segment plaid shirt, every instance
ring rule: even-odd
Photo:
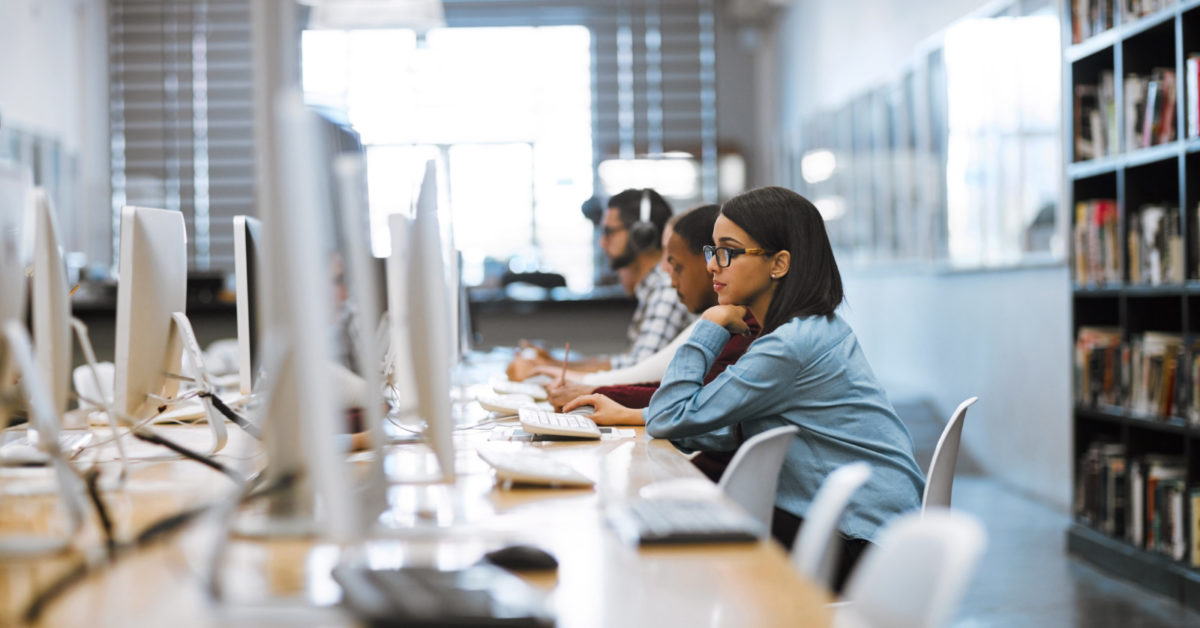
[[[671,287],[669,275],[657,266],[634,288],[638,304],[627,332],[630,348],[626,353],[612,356],[610,360],[611,368],[625,368],[651,355],[669,343],[691,322],[693,316],[679,300],[675,290]]]

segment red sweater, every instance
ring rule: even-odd
[[[716,359],[704,378],[703,383],[708,384],[718,376],[730,365],[738,361],[762,328],[748,312],[745,319],[752,335],[733,335],[726,344],[722,352]],[[660,382],[643,384],[596,387],[594,393],[603,394],[626,407],[635,409],[647,407]]]

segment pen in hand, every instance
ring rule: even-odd
[[[564,349],[564,355],[562,369],[558,379],[553,386],[557,388],[565,385],[565,379],[567,371],[570,347],[570,343],[566,342]]]

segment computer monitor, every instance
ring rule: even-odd
[[[251,394],[254,380],[259,368],[260,358],[257,345],[258,339],[259,313],[256,300],[262,298],[256,286],[261,267],[262,246],[261,223],[258,219],[247,216],[235,216],[233,220],[234,227],[236,299],[239,378],[240,393],[244,395]]]
[[[260,207],[264,248],[262,294],[263,404],[258,408],[263,418],[263,440],[268,459],[269,481],[290,480],[290,490],[275,492],[269,499],[269,513],[266,521],[242,520],[238,526],[243,533],[277,535],[317,533],[341,542],[352,541],[363,534],[340,435],[345,431],[343,414],[330,384],[329,365],[333,359],[329,339],[331,294],[326,254],[330,212],[329,163],[323,151],[314,114],[305,107],[298,91],[286,90],[273,104],[277,162],[263,175],[267,184],[280,192],[279,202]]]
[[[26,171],[11,163],[0,162],[0,322],[8,320],[24,320],[26,291],[24,271],[29,261],[29,252],[27,231],[29,207],[28,203],[29,177]]]
[[[28,262],[26,249],[28,214],[27,194],[29,177],[27,172],[10,163],[0,161],[0,326],[9,320],[24,321],[26,290],[24,271]],[[13,364],[10,356],[0,351],[0,394],[7,394],[14,379]],[[0,404],[0,429],[7,427],[10,416],[8,404]]]
[[[120,227],[113,410],[118,420],[128,424],[150,418],[177,395],[185,350],[200,378],[205,377],[203,357],[185,313],[186,303],[187,256],[185,224],[182,212],[127,206],[122,209]],[[203,400],[214,439],[209,453],[214,453],[224,447],[227,435],[223,417],[212,409],[210,400]]]
[[[133,420],[148,418],[156,413],[162,398],[175,397],[180,381],[165,374],[181,372],[182,344],[179,335],[173,332],[172,313],[186,311],[187,253],[185,223],[182,212],[127,206],[121,210],[120,227],[114,385],[114,409]]]
[[[407,244],[393,240],[392,257],[401,256],[399,263],[408,269],[407,286],[408,324],[406,330],[393,330],[396,334],[406,331],[412,362],[411,370],[416,389],[417,412],[426,422],[427,441],[438,459],[443,481],[453,482],[455,477],[450,381],[454,350],[453,336],[457,334],[451,315],[448,283],[439,216],[440,200],[436,162],[430,160],[426,165]],[[404,220],[403,216],[392,216],[390,221]],[[393,235],[402,230],[393,228]]]
[[[59,244],[56,220],[49,198],[44,189],[38,188],[32,192],[35,226],[32,284],[32,322],[36,360],[42,382],[46,387],[58,416],[62,416],[68,408],[72,362],[69,291],[67,285],[66,271]]]

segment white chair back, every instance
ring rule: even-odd
[[[94,380],[90,365],[85,364],[77,367],[72,371],[72,380],[76,393],[79,397],[79,408],[84,409],[93,409],[97,407],[92,401],[112,404],[114,396],[114,365],[110,362],[100,362],[95,365],[96,371],[96,376]],[[98,378],[101,388],[97,390],[96,383]]]
[[[855,462],[840,467],[829,474],[814,497],[805,515],[803,524],[797,534],[791,553],[793,565],[804,575],[832,591],[834,585],[833,578],[842,543],[837,542],[838,526],[847,505],[854,493],[864,484],[871,474],[871,466],[864,462]]]
[[[976,402],[979,397],[971,397],[960,404],[945,427],[934,451],[928,471],[922,502],[922,511],[930,507],[949,507],[951,503],[951,494],[963,423],[968,408]]]
[[[720,479],[718,486],[728,497],[737,502],[750,514],[762,522],[768,531],[770,530],[780,469],[793,436],[798,430],[797,426],[789,425],[772,429],[749,438],[741,445]]]
[[[942,508],[934,508],[924,512],[901,516],[881,531],[875,547],[867,551],[847,583],[844,599],[848,603],[836,609],[835,626],[868,626],[872,628],[936,628],[946,625],[959,605],[986,544],[986,534],[982,525],[971,515]]]

